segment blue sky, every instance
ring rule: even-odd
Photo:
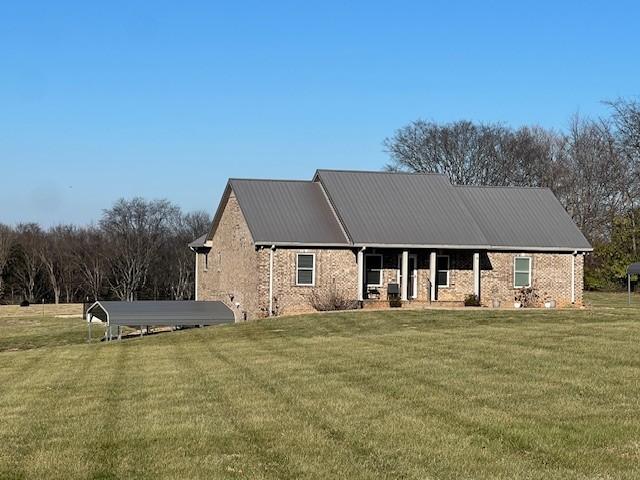
[[[36,221],[48,226],[63,222],[85,223],[97,220],[115,198],[139,195],[149,198],[169,198],[186,210],[203,209],[213,212],[228,177],[310,178],[316,168],[379,169],[388,161],[381,144],[396,129],[417,118],[444,121],[463,119],[563,128],[572,113],[596,116],[607,113],[601,100],[640,95],[640,7],[633,2],[512,2],[499,2],[133,2],[1,2],[0,11],[0,222]]]

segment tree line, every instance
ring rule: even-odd
[[[24,223],[13,226],[0,224],[0,303],[37,302],[77,302],[104,299],[134,300],[143,299],[194,299],[194,255],[186,245],[209,229],[210,215],[202,211],[183,213],[180,208],[166,200],[145,200],[139,197],[129,200],[120,199],[109,209],[105,210],[98,224],[88,226],[60,225],[46,229],[35,223]]]
[[[623,98],[607,102],[608,115],[602,118],[586,118],[574,114],[565,130],[559,131],[536,126],[513,128],[501,124],[479,123],[465,120],[445,123],[417,120],[401,128],[383,142],[390,157],[387,169],[415,172],[433,172],[446,174],[454,184],[549,187],[594,247],[594,253],[586,257],[585,276],[587,288],[606,289],[620,287],[625,278],[625,269],[629,262],[640,260],[640,101]]]

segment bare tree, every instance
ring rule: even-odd
[[[95,301],[99,300],[103,291],[106,281],[108,261],[106,257],[105,240],[103,235],[99,230],[94,227],[88,227],[79,232],[73,253],[73,262],[78,273],[80,286],[84,293]]]
[[[170,278],[170,288],[172,299],[188,299],[193,297],[195,290],[195,276],[194,253],[184,246],[194,239],[206,232],[210,226],[210,216],[205,212],[200,211],[177,216],[173,225],[173,232],[171,244],[173,261],[169,272]]]
[[[391,170],[402,170],[414,172],[441,173],[447,175],[453,183],[463,185],[506,185],[514,183],[514,174],[522,171],[519,164],[522,160],[521,153],[527,153],[527,160],[532,154],[536,154],[536,163],[545,152],[539,153],[528,130],[524,129],[516,135],[512,130],[497,124],[475,124],[469,121],[460,121],[443,125],[418,120],[398,130],[393,137],[385,139],[384,146],[393,161],[386,167]]]
[[[54,299],[55,304],[59,303],[62,290],[67,290],[67,301],[69,301],[72,277],[68,273],[72,266],[71,257],[69,250],[71,247],[70,242],[74,228],[73,226],[63,225],[52,228],[44,235],[38,245],[38,253],[42,265],[46,274]]]
[[[622,183],[623,207],[623,214],[629,218],[632,232],[632,249],[634,258],[638,259],[639,241],[636,235],[640,221],[637,217],[640,212],[640,101],[632,99],[619,99],[613,101],[605,102],[612,109],[612,121],[618,150],[625,163],[625,175],[620,179]]]
[[[41,228],[36,223],[29,223],[25,224],[18,224],[16,228],[17,240],[17,247],[13,254],[13,271],[25,299],[30,302],[34,301],[37,289],[40,285],[37,280],[42,268],[39,250],[43,235]]]
[[[122,300],[133,301],[136,295],[146,284],[148,271],[154,257],[165,240],[169,227],[169,221],[176,213],[177,208],[165,200],[146,201],[141,198],[137,197],[131,200],[119,199],[111,209],[105,210],[100,225],[107,241],[108,255],[111,274],[108,280],[114,293]]]
[[[603,240],[609,237],[613,217],[622,205],[622,195],[621,191],[626,173],[625,165],[616,148],[616,141],[607,122],[584,119],[575,116],[571,121],[569,131],[566,135],[564,149],[565,174],[555,192],[567,210],[587,237],[593,240]]]
[[[4,294],[4,285],[3,278],[5,271],[5,269],[9,261],[11,250],[15,240],[15,232],[8,226],[0,223],[0,298],[2,298]]]

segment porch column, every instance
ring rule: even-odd
[[[363,301],[363,296],[364,268],[364,248],[360,248],[357,253],[357,272],[358,272],[357,276],[358,286],[358,301]]]
[[[436,250],[430,252],[430,261],[429,265],[430,271],[430,277],[431,291],[430,293],[432,302],[436,300],[437,280],[436,282],[437,275],[436,277],[437,269],[437,261]]]
[[[403,250],[402,254],[401,271],[401,301],[408,301],[408,288],[409,274],[408,270],[409,264],[409,254],[408,250]]]
[[[473,254],[473,265],[474,287],[474,294],[479,300],[480,296],[480,255],[478,251]]]

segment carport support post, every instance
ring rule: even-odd
[[[631,305],[631,274],[628,273],[627,275],[628,293],[628,304]]]

